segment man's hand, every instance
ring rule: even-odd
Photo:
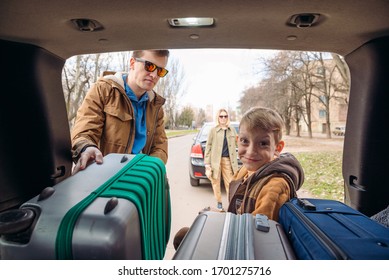
[[[94,161],[98,164],[102,164],[103,162],[103,156],[101,152],[98,148],[91,146],[86,148],[84,152],[82,152],[80,157],[72,172],[73,175],[77,173],[78,171],[83,170],[90,164],[94,162]]]

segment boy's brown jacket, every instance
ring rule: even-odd
[[[230,192],[228,212],[237,214],[250,213],[254,215],[259,214],[265,214],[270,219],[277,221],[280,207],[291,198],[297,196],[296,192],[301,186],[304,180],[304,173],[300,164],[292,154],[284,153],[277,158],[262,167],[246,179],[248,173],[247,169],[243,166],[234,177],[230,185]]]

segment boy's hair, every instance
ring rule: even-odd
[[[167,57],[168,59],[170,52],[169,54],[169,50],[161,49],[163,50],[146,50],[154,53],[158,56],[161,57]],[[132,57],[137,58],[138,58],[142,57],[143,53],[145,50],[136,50],[132,52]]]
[[[284,126],[284,122],[281,116],[275,111],[271,109],[262,107],[254,107],[245,113],[242,118],[240,122],[240,127],[243,123],[246,125],[248,130],[252,131],[259,127],[260,128],[266,131],[274,133],[275,142],[278,143],[282,138],[282,130]]]

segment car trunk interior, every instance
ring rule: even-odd
[[[38,194],[45,188],[54,185],[70,175],[72,166],[70,146],[70,134],[61,81],[61,73],[65,60],[58,57],[38,47],[26,44],[0,41],[0,53],[2,64],[0,70],[1,76],[4,80],[2,90],[2,108],[0,112],[3,133],[0,139],[0,211],[16,207],[27,200]]]

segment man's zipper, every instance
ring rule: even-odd
[[[131,138],[132,132],[135,127],[135,117],[134,110],[132,106],[131,102],[127,95],[125,94],[128,106],[132,109],[132,115],[133,117],[131,121],[133,123],[130,126],[130,130],[126,147],[124,152],[130,154],[131,154],[132,151],[128,151],[128,149],[130,145]]]
[[[152,144],[151,143],[153,143],[153,139],[154,139],[155,132],[157,125],[157,120],[159,113],[160,109],[161,111],[162,106],[160,106],[157,111],[155,117],[154,125],[153,127],[152,136],[150,140],[150,146],[149,144],[148,150],[146,154],[149,155],[150,155],[151,149]],[[147,123],[146,126],[147,128]],[[147,144],[147,141],[146,142]]]

